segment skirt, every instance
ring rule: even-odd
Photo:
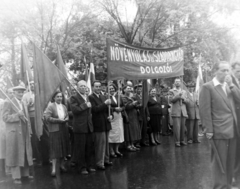
[[[68,130],[66,125],[63,125],[59,124],[59,131],[55,132],[50,132],[49,134],[50,152],[50,159],[57,159],[66,157],[69,153],[69,139]]]
[[[150,114],[150,121],[151,131],[154,132],[161,132],[161,115],[159,114]]]
[[[109,132],[109,143],[120,143],[124,142],[124,132],[123,119],[121,113],[114,112],[113,115],[114,113],[114,118],[111,122],[112,129]]]

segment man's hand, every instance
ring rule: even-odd
[[[135,101],[134,100],[133,105],[135,105],[139,102],[137,101]]]
[[[209,139],[211,139],[213,137],[213,133],[206,133],[206,137]]]
[[[147,117],[147,121],[150,121],[150,117]]]
[[[232,77],[229,75],[228,74],[225,78],[225,82],[229,85],[227,86],[232,86],[233,85],[232,81]]]
[[[86,104],[90,109],[91,107],[91,103],[90,102],[86,102]]]
[[[110,122],[113,118],[113,117],[112,115],[108,116],[107,120],[108,119]]]
[[[107,99],[104,103],[107,105],[111,105],[111,99]]]
[[[118,107],[116,107],[115,110],[117,112],[121,112],[122,110],[122,108]]]
[[[24,119],[25,116],[22,110],[21,109],[18,113],[19,118]]]

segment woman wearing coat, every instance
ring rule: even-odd
[[[109,87],[111,102],[111,109],[113,113],[113,120],[111,120],[111,124],[112,128],[109,132],[110,154],[110,156],[115,158],[116,157],[118,156],[122,158],[123,154],[119,152],[119,147],[122,142],[124,142],[124,135],[123,122],[122,111],[124,111],[125,107],[124,107],[122,99],[118,95],[115,95],[115,93],[117,89],[115,85],[113,84],[109,86]],[[119,101],[120,99],[120,103]]]
[[[125,108],[127,114],[128,120],[129,123],[125,125],[126,131],[124,131],[125,135],[125,140],[127,144],[127,150],[130,151],[138,151],[141,150],[133,145],[133,144],[135,141],[139,141],[141,138],[141,132],[138,117],[138,111],[137,113],[138,105],[138,101],[133,99],[134,98],[130,97],[132,88],[130,86],[126,86],[124,87],[123,88],[123,93],[124,95],[122,97]]]
[[[26,89],[22,86],[18,86],[13,88],[15,96],[11,100],[11,101],[7,99],[4,103],[2,115],[3,121],[5,122],[6,130],[6,163],[5,161],[7,167],[10,167],[12,176],[15,184],[21,184],[21,177],[26,177],[32,179],[33,177],[29,175],[29,166],[33,165],[32,156],[32,148],[30,138],[31,133],[31,129],[28,112],[27,107],[22,101],[23,94]]]
[[[52,160],[52,170],[51,174],[52,176],[56,176],[56,172],[59,171],[59,166],[61,171],[65,172],[67,171],[65,167],[64,166],[64,158],[68,155],[69,147],[68,129],[67,125],[68,117],[68,112],[66,107],[62,103],[63,99],[63,95],[61,91],[56,91],[53,96],[52,99],[52,103],[50,103],[44,113],[44,116],[48,124],[49,133],[50,153],[50,157]]]
[[[149,92],[150,94],[148,103],[148,107],[150,115],[150,123],[152,134],[151,132],[150,142],[153,146],[154,145],[160,144],[160,141],[158,139],[159,137],[159,133],[161,132],[161,119],[162,113],[161,106],[161,102],[159,97],[157,97],[156,92],[156,88],[151,88]]]

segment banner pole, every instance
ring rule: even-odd
[[[108,80],[108,86],[107,84],[108,90],[108,99],[110,99],[110,92],[109,85],[110,87],[109,82]],[[110,118],[111,112],[111,107],[112,106],[108,105],[108,114]]]

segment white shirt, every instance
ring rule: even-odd
[[[227,96],[226,86],[228,84],[226,82],[222,83],[219,82],[215,76],[213,79],[214,80],[212,80],[215,87],[219,85],[220,85],[223,90]]]
[[[59,119],[64,120],[65,116],[65,114],[62,104],[55,103],[57,110]]]
[[[100,95],[96,93],[93,93],[99,98]]]
[[[80,94],[85,101],[86,103],[87,101],[87,96],[80,93]]]

